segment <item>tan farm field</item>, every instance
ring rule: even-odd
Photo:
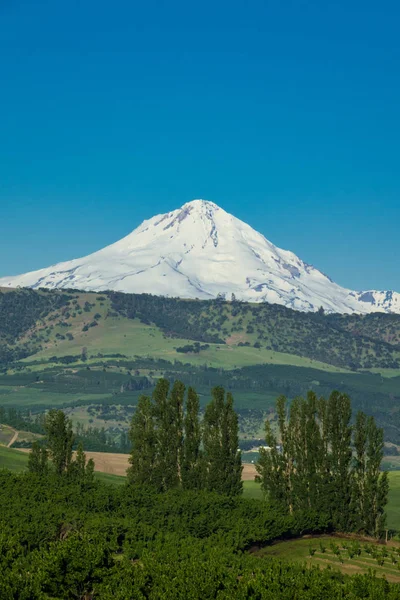
[[[87,459],[93,458],[96,471],[114,475],[122,476],[126,476],[126,471],[129,466],[129,455],[120,453],[93,452],[87,451],[85,453]],[[243,463],[242,481],[253,481],[256,474],[255,464]],[[29,452],[29,449],[20,449],[25,452]]]

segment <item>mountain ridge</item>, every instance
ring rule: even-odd
[[[228,213],[212,202],[198,199],[187,203],[180,208],[148,219],[124,238],[90,255],[17,276],[0,278],[0,287],[22,287],[58,289],[75,288],[87,291],[100,291],[110,290],[131,293],[149,293],[169,297],[209,299],[220,297],[252,302],[265,302],[282,305],[304,312],[315,312],[322,306],[327,313],[365,313],[377,312],[400,313],[400,294],[393,291],[366,290],[358,292],[343,288],[313,266],[303,261],[292,252],[277,247],[247,224]]]

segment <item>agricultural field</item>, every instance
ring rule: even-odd
[[[8,448],[4,446],[0,446],[0,469],[8,469],[15,472],[25,471],[27,467],[28,458],[27,454],[13,449]]]
[[[0,469],[8,469],[14,472],[21,472],[26,470],[28,461],[28,451],[24,450],[17,450],[1,446],[0,447]],[[95,478],[105,483],[109,483],[115,485],[120,485],[126,482],[125,476],[117,475],[110,472],[103,472],[98,469],[95,473]],[[89,453],[87,453],[90,459]]]
[[[12,440],[15,434],[15,432],[13,428],[9,426],[0,424],[0,445],[2,445],[7,446]]]
[[[346,574],[366,573],[370,570],[375,571],[376,575],[383,577],[392,582],[400,582],[400,542],[390,542],[386,545],[378,544],[367,541],[359,541],[354,537],[324,536],[305,536],[304,538],[278,542],[267,547],[258,552],[259,556],[283,559],[293,562],[305,562],[310,566],[328,567],[337,569]]]

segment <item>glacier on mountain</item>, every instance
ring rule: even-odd
[[[85,257],[57,264],[47,268],[17,276],[0,278],[0,287],[73,288],[88,291],[112,290],[133,293],[148,293],[173,297],[208,299],[219,297],[230,299],[232,294],[240,301],[277,303],[301,311],[317,311],[321,306],[328,312],[351,313],[389,312],[400,313],[400,294],[392,291],[352,291],[341,287],[316,268],[304,262],[293,253],[277,247],[248,225],[208,200],[194,200],[171,212],[146,220],[131,233],[119,241]]]

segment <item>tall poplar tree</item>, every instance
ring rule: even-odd
[[[44,445],[40,445],[38,441],[34,441],[31,450],[29,454],[28,463],[28,471],[35,474],[40,475],[44,475],[48,473],[48,453],[47,449]]]
[[[233,407],[234,402],[232,394],[228,392],[226,397],[224,418],[222,424],[222,442],[224,465],[224,493],[232,496],[241,494],[243,490],[243,486],[241,477],[243,468],[242,464],[241,455],[239,448],[239,436],[238,417]]]
[[[330,476],[329,503],[331,507],[332,514],[332,518],[336,528],[346,530],[352,527],[351,521],[353,517],[349,508],[351,500],[352,484],[352,475],[350,469],[352,458],[352,450],[351,446],[352,436],[352,428],[350,424],[351,416],[351,405],[350,398],[345,394],[335,391],[329,396],[327,407],[328,429],[328,442],[330,449],[329,464]]]
[[[152,399],[154,420],[155,444],[155,461],[153,471],[153,481],[156,488],[161,491],[166,491],[166,479],[165,475],[166,467],[165,452],[168,445],[169,428],[168,425],[170,417],[168,409],[168,394],[170,385],[167,379],[162,378],[158,380],[152,395]]]
[[[270,421],[268,419],[265,424],[265,435],[266,447],[261,447],[259,451],[259,459],[256,465],[256,469],[258,473],[257,480],[261,482],[261,487],[272,503],[291,513],[293,512],[293,479],[294,471],[293,458],[287,433],[288,432],[286,424],[287,419],[286,404],[286,397],[280,396],[277,400],[276,405],[278,421],[278,426],[280,441],[279,446],[277,437],[273,432]]]
[[[241,494],[242,489],[241,474],[242,470],[241,455],[238,446],[238,423],[237,416],[233,408],[233,398],[229,392],[226,398],[224,388],[217,386],[212,391],[212,399],[205,409],[203,428],[204,462],[204,479],[206,489],[224,494],[233,495]]]
[[[175,380],[167,400],[166,411],[167,418],[163,424],[165,430],[164,441],[164,445],[160,447],[161,455],[163,457],[164,469],[164,489],[172,489],[180,486],[181,476],[182,455],[183,447],[183,415],[184,405],[185,387],[183,383]]]
[[[366,459],[365,486],[365,517],[366,531],[377,538],[382,534],[386,524],[386,516],[384,509],[387,502],[389,488],[387,472],[381,473],[380,468],[383,455],[384,440],[383,435],[383,430],[377,427],[373,417],[367,418],[367,436]]]
[[[63,411],[53,409],[45,416],[44,427],[46,432],[47,442],[47,450],[55,468],[57,474],[60,475],[68,471],[72,461],[72,449],[74,441],[74,435],[72,429],[72,423],[66,416]]]
[[[150,398],[147,396],[142,395],[139,399],[137,408],[133,416],[129,433],[132,444],[132,448],[129,460],[130,466],[127,472],[128,482],[132,484],[151,485],[155,485],[154,476],[154,472],[156,464],[157,447],[156,445],[157,439],[154,424],[154,410]]]
[[[182,454],[181,475],[182,485],[184,489],[200,489],[203,485],[203,466],[201,450],[201,431],[199,417],[199,398],[194,388],[189,387],[187,395],[185,416],[184,419],[184,436]]]
[[[384,508],[387,502],[388,486],[387,473],[379,473],[383,452],[383,431],[377,427],[373,418],[367,418],[361,412],[357,416],[353,434],[351,423],[351,406],[349,396],[333,391],[328,400],[317,399],[313,392],[309,392],[306,400],[299,398],[294,400],[287,412],[285,397],[277,399],[277,409],[278,437],[273,433],[269,422],[266,423],[266,441],[268,448],[260,450],[260,457],[256,466],[262,487],[271,501],[290,513],[299,510],[314,510],[329,517],[334,529],[346,531],[361,531],[378,537],[382,532],[385,524]],[[353,459],[353,445],[355,454]]]
[[[367,445],[368,439],[367,416],[360,410],[357,414],[354,429],[354,453],[353,486],[353,494],[352,503],[354,507],[354,512],[356,516],[356,528],[360,530],[365,529],[365,524],[368,508],[366,484],[367,458]]]

